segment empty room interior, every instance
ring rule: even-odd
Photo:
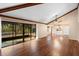
[[[3,56],[79,56],[79,3],[0,3],[0,28],[1,34],[0,32],[1,37],[0,44],[0,55]]]

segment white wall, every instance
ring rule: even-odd
[[[77,39],[79,42],[79,4],[78,6],[78,15],[77,19],[78,17],[77,28]]]
[[[60,25],[61,29],[60,31],[57,31],[58,26],[53,26],[52,29],[52,34],[61,35],[69,35],[69,27],[66,25],[67,26],[63,25],[65,26],[61,26]]]
[[[77,40],[77,35],[79,38],[78,34],[79,36],[79,29],[78,16],[78,9],[77,9],[72,12],[58,19],[58,20],[62,20],[63,21],[59,23],[62,25],[64,24],[69,27],[69,37],[72,39]],[[49,24],[52,25],[53,25],[53,21],[52,23]]]
[[[47,36],[47,25],[43,24],[37,24],[37,31],[38,35],[37,33],[38,38],[41,38]]]

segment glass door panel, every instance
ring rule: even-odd
[[[29,26],[31,26],[29,24],[25,24],[24,27],[24,40],[26,41],[30,40],[30,30]]]
[[[14,44],[20,43],[23,42],[23,24],[17,23],[15,25],[15,35]]]
[[[14,27],[13,23],[7,22],[2,22],[2,47],[8,46],[13,44],[12,40],[14,39],[9,39],[13,37],[13,25]]]
[[[33,24],[31,26],[31,39],[35,39],[36,37],[36,26],[37,25]]]

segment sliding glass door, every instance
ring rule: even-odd
[[[32,25],[31,26],[31,39],[35,39],[36,35],[36,25],[34,24]]]
[[[10,22],[2,21],[2,47],[13,45],[19,43],[27,41],[33,39],[35,39],[36,33],[36,25],[34,24],[28,24],[18,23]]]
[[[28,25],[24,25],[24,35],[25,41],[35,39],[36,37],[36,25],[34,24],[26,24]]]
[[[15,23],[14,32],[15,30],[15,35],[14,44],[16,44],[22,42],[23,42],[23,24],[17,23]]]
[[[31,38],[30,33],[30,24],[26,24],[25,26],[24,24],[24,41],[30,40],[30,36]]]
[[[2,47],[8,46],[13,44],[13,40],[12,42],[13,39],[12,38],[14,35],[13,27],[14,29],[14,24],[9,22],[2,22]]]

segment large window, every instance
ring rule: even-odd
[[[31,26],[31,37],[32,35],[31,39],[34,39],[36,36],[36,25],[34,24],[32,25]]]
[[[12,45],[14,43],[12,41],[13,39],[10,40],[10,37],[11,39],[14,35],[13,31],[14,32],[13,30],[14,24],[9,22],[2,22],[2,47]]]
[[[2,22],[2,34],[3,38],[10,37],[12,37],[13,31],[13,24],[8,22],[6,23],[7,22]]]
[[[22,36],[23,34],[23,24],[21,24],[17,23],[16,26],[16,30],[15,28],[16,32],[16,36]]]
[[[18,23],[10,22],[2,21],[2,47],[3,47],[16,44],[19,43],[29,40],[30,40],[33,38],[31,37],[35,37],[32,39],[36,39],[35,38],[36,33],[35,35],[36,32],[36,25],[32,24],[28,24]]]
[[[23,42],[23,38],[22,40],[23,36],[23,24],[18,23],[14,23],[14,27],[15,37],[14,36],[15,40],[14,38],[14,44],[20,43]]]
[[[29,36],[30,31],[29,24],[25,25],[24,26],[24,34],[25,36]]]

